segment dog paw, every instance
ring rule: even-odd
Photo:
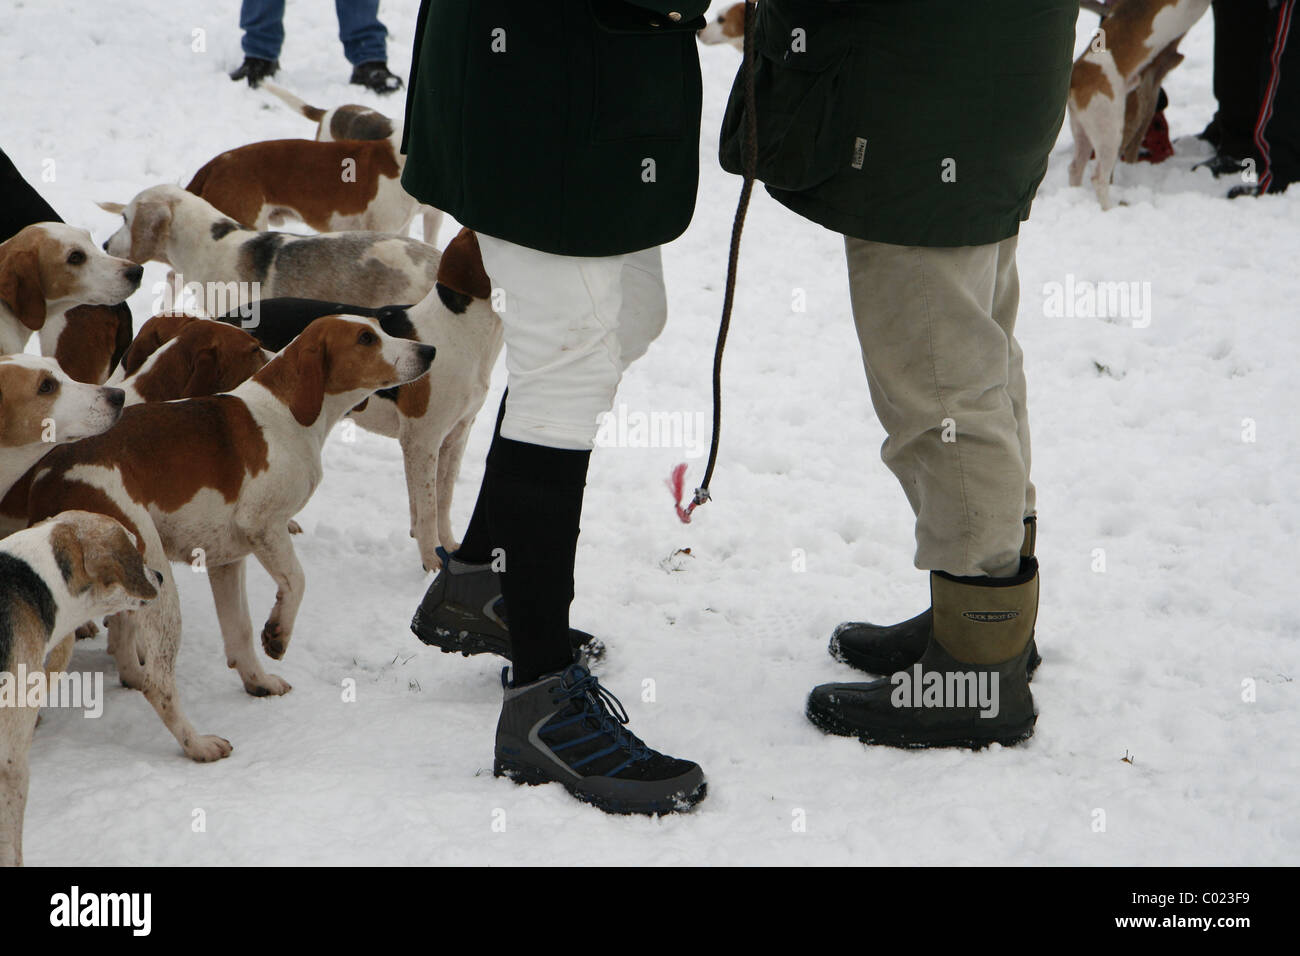
[[[253,696],[259,697],[284,695],[292,689],[288,682],[275,675],[265,675],[257,681],[245,680],[243,686],[247,693]]]
[[[228,757],[234,749],[228,740],[214,735],[202,735],[193,739],[185,749],[186,755],[196,762],[211,762]]]
[[[262,633],[262,644],[265,652],[273,659],[278,660],[282,658],[287,648],[289,637],[283,633],[280,623],[276,621],[268,621],[264,626]]]
[[[99,627],[96,622],[90,621],[77,628],[74,633],[76,640],[83,640],[95,637],[99,632]]]

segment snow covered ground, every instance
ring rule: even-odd
[[[109,669],[107,711],[97,720],[52,710],[37,732],[25,843],[29,864],[484,863],[1156,864],[1297,863],[1297,744],[1297,425],[1295,402],[1300,195],[1226,202],[1187,142],[1163,167],[1120,167],[1117,194],[1128,205],[1103,215],[1091,191],[1066,187],[1070,137],[1065,129],[1020,242],[1020,336],[1027,356],[1043,576],[1038,642],[1046,661],[1032,684],[1041,719],[1028,745],[982,752],[900,752],[821,735],[801,713],[809,687],[854,673],[826,656],[826,636],[843,619],[899,620],[925,606],[926,576],[912,568],[911,517],[902,493],[877,456],[883,434],[872,412],[851,324],[841,240],[755,192],[746,231],[736,313],[725,372],[726,414],[714,501],[687,527],[676,520],[663,482],[684,448],[604,448],[594,455],[580,549],[574,623],[600,632],[612,649],[600,672],[651,744],[702,763],[711,795],[692,816],[658,820],[611,818],[573,801],[560,787],[524,788],[491,777],[492,736],[500,698],[498,661],[444,656],[416,642],[406,624],[427,582],[408,531],[398,446],[366,433],[327,445],[325,481],[300,518],[308,592],[288,659],[272,669],[295,685],[285,698],[251,699],[225,665],[206,581],[179,570],[187,629],[178,668],[185,708],[200,731],[228,736],[235,753],[215,766],[189,763],[140,695],[118,687],[102,637],[77,647],[73,670]],[[225,79],[240,58],[234,2],[15,0],[0,21],[0,144],[64,217],[105,239],[117,224],[94,206],[160,182],[181,182],[216,152],[257,139],[311,135],[311,126],[270,97]],[[740,57],[730,46],[701,49],[705,81],[702,188],[692,228],[664,251],[671,312],[664,336],[628,375],[619,399],[629,411],[709,415],[709,371],[738,182],[713,160],[724,98]],[[361,101],[398,114],[403,105],[349,88],[331,4],[289,3],[281,82],[319,106]],[[1209,18],[1185,40],[1186,63],[1167,79],[1174,136],[1192,136],[1213,114]],[[1149,282],[1150,319],[1052,316],[1050,283]],[[463,529],[477,489],[493,416],[482,414],[472,436],[453,514]],[[417,0],[384,0],[392,68],[406,76]],[[255,620],[272,604],[271,581],[258,568],[249,573]],[[131,303],[139,322],[150,313],[156,263]],[[342,701],[345,680],[357,681],[357,701]],[[1080,49],[1096,21],[1081,16]],[[689,488],[704,465],[690,458]]]

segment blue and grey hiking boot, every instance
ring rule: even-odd
[[[440,648],[445,653],[460,652],[464,657],[488,652],[511,660],[509,627],[498,574],[490,564],[468,564],[439,548],[437,552],[443,563],[416,611],[410,626],[412,631],[423,643]],[[570,629],[570,644],[574,651],[585,653],[589,659],[596,660],[603,656],[605,648],[599,639],[584,631]]]
[[[513,688],[508,681],[509,668],[503,669],[504,702],[497,729],[494,774],[532,785],[559,781],[577,798],[610,813],[662,814],[689,810],[706,796],[707,786],[702,769],[694,762],[668,757],[649,748],[625,727],[629,717],[619,701],[589,672],[581,659],[562,672],[546,676],[533,683]]]

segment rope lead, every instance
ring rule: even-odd
[[[689,524],[694,508],[712,499],[709,488],[717,460],[721,423],[721,366],[733,306],[741,236],[754,181],[757,161],[757,128],[754,75],[754,37],[756,25],[756,0],[746,0],[743,54],[741,69],[745,110],[745,127],[743,149],[743,183],[732,228],[725,295],[713,363],[713,415],[710,453],[701,485],[696,488],[691,502],[685,507],[681,504],[686,463],[675,466],[668,483],[679,519]]]

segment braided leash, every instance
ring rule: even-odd
[[[692,500],[685,507],[681,504],[686,466],[683,462],[675,467],[668,482],[679,520],[689,524],[693,510],[711,499],[709,487],[716,464],[721,426],[721,366],[733,306],[741,236],[753,186],[757,161],[757,129],[753,59],[756,16],[756,0],[746,0],[743,54],[741,69],[745,110],[745,128],[743,150],[743,183],[732,227],[725,295],[713,362],[713,412],[711,445],[707,464],[701,484],[695,490]]]

